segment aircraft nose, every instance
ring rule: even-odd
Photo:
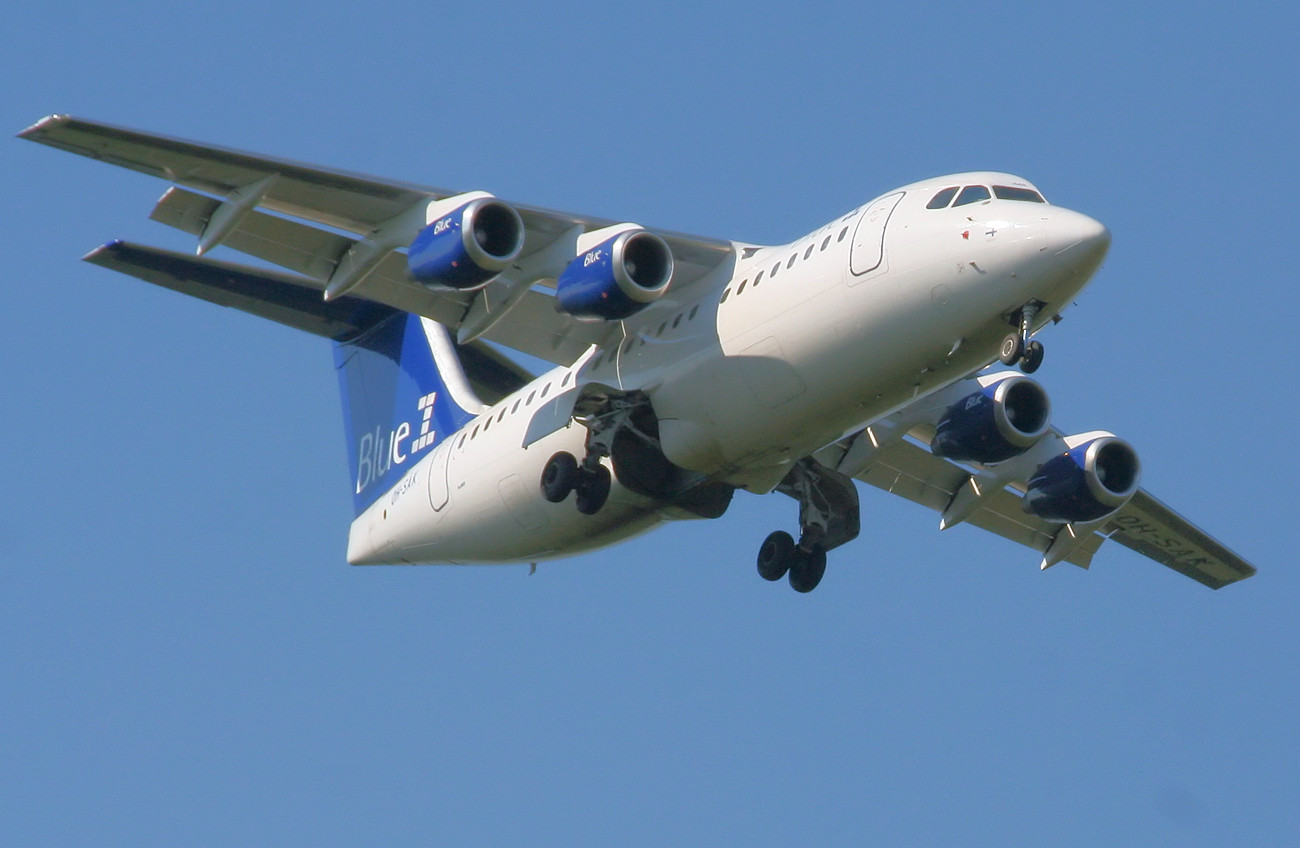
[[[1098,221],[1086,215],[1066,209],[1057,208],[1048,222],[1048,234],[1056,255],[1070,254],[1072,258],[1094,265],[1099,264],[1108,250],[1111,240],[1111,235],[1108,229]]]

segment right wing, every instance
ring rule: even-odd
[[[514,204],[527,229],[524,247],[516,263],[497,280],[478,292],[433,291],[408,279],[403,249],[424,224],[428,203],[460,194],[447,189],[426,187],[213,146],[55,114],[22,131],[20,137],[168,180],[175,185],[160,200],[151,218],[200,237],[200,244],[217,242],[289,270],[320,291],[337,291],[436,320],[455,329],[496,310],[481,337],[564,366],[616,330],[611,323],[579,321],[555,308],[551,270],[578,234],[616,224],[609,220]],[[683,293],[702,278],[735,262],[735,243],[651,229],[669,244],[676,268],[669,292],[659,304],[676,309]]]
[[[1041,553],[1041,569],[1063,561],[1086,569],[1105,540],[1111,539],[1212,589],[1255,575],[1254,567],[1141,488],[1122,507],[1097,522],[1069,524],[1049,522],[1026,511],[1021,504],[1028,480],[1041,462],[1063,450],[1064,436],[1053,429],[1028,453],[991,468],[960,464],[933,454],[927,446],[934,434],[934,424],[949,404],[979,389],[974,380],[968,378],[814,454],[819,462],[881,489],[927,507],[944,516],[952,524],[965,521]]]

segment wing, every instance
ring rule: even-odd
[[[1077,439],[1052,430],[1023,455],[991,467],[953,462],[930,452],[936,422],[952,404],[979,391],[982,386],[974,378],[959,383],[822,450],[815,457],[823,464],[941,513],[941,529],[965,521],[1040,552],[1042,569],[1063,561],[1086,569],[1105,540],[1110,539],[1214,589],[1254,575],[1254,567],[1145,491],[1139,489],[1119,509],[1097,521],[1069,523],[1050,522],[1026,511],[1023,505],[1029,479],[1045,460],[1069,450]]]
[[[510,270],[478,292],[434,291],[408,279],[402,249],[423,225],[428,203],[459,195],[456,191],[404,183],[55,115],[21,132],[20,137],[158,177],[175,184],[162,197],[150,217],[199,237],[201,252],[219,243],[294,272],[301,284],[332,295],[345,291],[349,296],[425,316],[459,330],[462,339],[483,338],[557,364],[570,364],[591,345],[601,343],[611,331],[609,323],[578,321],[555,308],[553,272],[557,261],[575,257],[573,245],[581,234],[616,224],[609,220],[514,204],[526,228],[524,247]],[[698,281],[735,261],[736,244],[653,229],[672,249],[676,272],[663,306],[676,309]]]

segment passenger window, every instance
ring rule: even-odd
[[[787,269],[791,268],[796,260],[797,256],[797,252],[796,254],[792,254],[786,264]]]
[[[573,375],[572,371],[565,374],[565,375],[562,381],[561,386],[567,386]]]
[[[848,232],[848,228],[846,227],[842,229],[837,238],[837,243],[843,241],[846,236]]]
[[[545,398],[549,392],[550,384],[544,385],[540,393],[539,398]]]
[[[594,371],[599,368],[603,361],[605,356],[604,352],[599,353],[593,361],[591,366]]]
[[[663,322],[655,333],[656,337],[662,336],[668,326],[668,321]]]
[[[697,303],[691,310],[688,317],[688,320],[694,320],[697,315],[699,309],[699,305]]]
[[[679,313],[674,319],[672,323],[672,328],[675,329],[679,326],[683,315]]]
[[[533,403],[535,396],[535,391],[530,393],[526,400],[525,405],[529,406]]]
[[[748,281],[743,281],[737,290],[737,296],[743,293]]]
[[[520,401],[518,398],[514,403],[510,411],[513,416],[518,410],[520,405]]]
[[[831,240],[831,236],[827,235],[821,246],[820,250],[824,252],[827,248]]]
[[[498,422],[502,421],[506,413],[506,409],[504,407],[499,413],[497,417]]]
[[[1031,189],[1015,187],[1001,186],[994,185],[993,188],[994,195],[999,199],[1045,203],[1043,197],[1037,192]]]
[[[729,297],[731,292],[731,288],[727,288],[724,292],[720,300],[720,304],[726,302]],[[744,286],[746,281],[741,283],[741,289]]]
[[[815,244],[810,244],[806,250],[803,258],[806,260],[810,257],[815,247]]]
[[[771,270],[770,275],[773,278],[779,273],[780,264],[778,261]]]
[[[471,440],[475,438],[479,431],[479,427],[480,426],[476,425],[473,430],[470,436]]]
[[[947,207],[960,187],[949,187],[938,192],[929,202],[926,207],[928,209],[939,209]]]
[[[753,283],[754,287],[758,286],[764,275],[764,271],[760,270],[755,278]]]
[[[985,186],[979,185],[965,187],[953,205],[956,207],[991,199],[991,195],[989,191]]]

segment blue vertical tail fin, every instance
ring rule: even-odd
[[[354,339],[334,344],[335,365],[339,377],[355,507],[358,515],[399,482],[421,457],[480,413],[484,407],[470,387],[452,341],[444,326],[410,313],[395,313]]]

